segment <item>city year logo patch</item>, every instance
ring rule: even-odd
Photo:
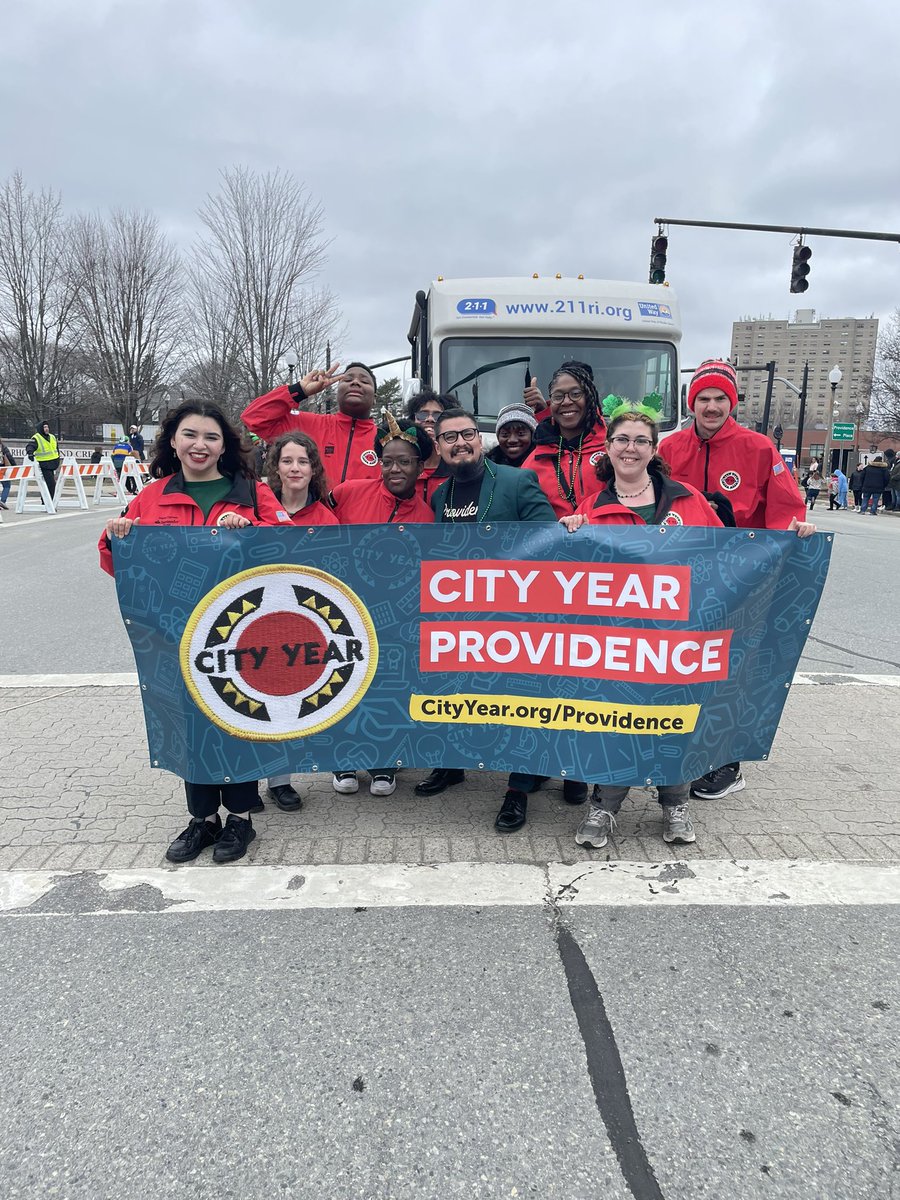
[[[596,466],[601,459],[605,457],[604,451],[597,451],[592,454],[589,459],[590,464]]]
[[[736,490],[741,485],[741,477],[737,471],[729,470],[722,474],[720,478],[720,486],[726,491],[731,492]]]
[[[378,456],[374,449],[367,449],[362,452],[360,456],[361,462],[368,467],[373,467],[378,465]]]
[[[379,647],[371,617],[359,598],[339,579],[316,569],[283,564],[247,570],[222,582],[200,600],[189,619],[180,643],[180,666],[185,683],[194,702],[212,722],[233,735],[248,740],[285,740],[320,733],[346,716],[364,696],[376,671]]]
[[[676,512],[670,510],[660,522],[660,525],[671,526],[680,526],[684,524],[683,518]]]

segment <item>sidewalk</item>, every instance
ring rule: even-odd
[[[331,775],[294,777],[306,807],[298,814],[284,814],[271,804],[253,820],[259,834],[245,861],[273,865],[463,861],[537,863],[614,859],[654,862],[674,859],[803,859],[819,861],[900,861],[900,832],[897,825],[896,746],[900,744],[900,709],[896,687],[794,685],[769,762],[745,764],[746,789],[717,802],[691,801],[697,841],[693,846],[666,847],[659,834],[659,810],[651,791],[633,791],[620,816],[618,837],[600,852],[577,847],[572,836],[585,809],[563,804],[560,783],[550,782],[530,799],[528,824],[515,835],[499,835],[492,825],[505,788],[505,776],[470,771],[467,782],[433,799],[415,798],[412,789],[425,770],[399,772],[397,792],[389,798],[370,797],[365,774],[358,795],[338,796],[331,788]],[[0,752],[0,869],[121,869],[164,865],[164,848],[186,821],[181,781],[148,766],[143,717],[136,687],[0,690],[0,717],[4,735]],[[209,868],[209,855],[195,865]]]

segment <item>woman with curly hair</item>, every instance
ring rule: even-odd
[[[266,476],[268,484],[295,525],[335,525],[339,522],[327,502],[328,491],[324,468],[316,444],[309,435],[300,431],[290,431],[279,436],[269,449],[266,464]]]
[[[536,472],[541,487],[558,517],[572,514],[586,496],[596,493],[600,486],[593,468],[604,453],[606,429],[591,367],[585,363],[569,360],[560,366],[551,378],[549,388],[549,416],[538,420],[534,436],[535,448],[521,466]]]
[[[127,538],[134,525],[212,526],[233,529],[249,526],[287,524],[290,520],[266,483],[256,481],[250,453],[244,448],[240,435],[217,405],[188,402],[166,415],[159,432],[148,470],[153,480],[132,499],[122,514],[108,521],[99,541],[101,567],[113,575],[111,537]],[[213,845],[213,862],[230,862],[243,857],[256,836],[250,813],[261,809],[257,782],[202,784],[183,781],[191,821],[169,846],[165,857],[178,864],[194,860],[206,848]],[[228,814],[224,827],[219,812],[221,806]]]

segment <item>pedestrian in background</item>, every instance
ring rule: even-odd
[[[889,484],[891,489],[893,510],[900,511],[900,456],[895,458],[893,463],[889,470]]]
[[[808,508],[812,511],[819,496],[823,482],[821,474],[817,469],[808,474],[803,482],[806,490],[806,503]]]
[[[878,454],[866,466],[863,474],[862,489],[862,505],[861,512],[864,516],[870,512],[873,517],[877,515],[879,502],[884,491],[888,487],[889,473],[885,460]]]
[[[854,498],[855,511],[860,513],[862,502],[862,484],[864,469],[859,464],[849,477],[849,487],[853,494]]]
[[[0,468],[11,467],[16,465],[10,450],[0,437]],[[7,510],[8,507],[6,502],[8,497],[11,485],[11,481],[5,479],[0,486],[0,509]]]
[[[432,441],[432,452],[426,461],[417,483],[417,490],[423,501],[430,505],[431,497],[438,486],[449,476],[449,472],[439,453],[435,440],[435,422],[440,413],[449,408],[457,407],[458,402],[454,396],[447,394],[440,394],[428,389],[418,393],[409,399],[406,416],[408,420],[423,428]]]

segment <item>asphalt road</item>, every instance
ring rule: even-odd
[[[4,649],[0,674],[87,673],[133,671],[133,659],[117,607],[113,581],[99,569],[95,542],[109,513],[94,511],[46,518],[14,517],[0,527],[0,551],[4,580]],[[900,609],[894,602],[900,582],[900,516],[881,515],[875,519],[850,512],[829,513],[827,508],[814,514],[821,531],[836,535],[828,583],[799,667],[801,671],[900,674]]]
[[[311,1197],[421,1198],[537,1196],[547,1200],[822,1198],[872,1200],[900,1195],[895,1102],[897,1083],[896,920],[883,908],[759,910],[686,907],[676,911],[586,907],[564,913],[562,926],[596,980],[599,998],[559,955],[557,915],[539,908],[440,909],[4,917],[0,989],[5,1028],[0,1150],[4,1195],[79,1200]]]

